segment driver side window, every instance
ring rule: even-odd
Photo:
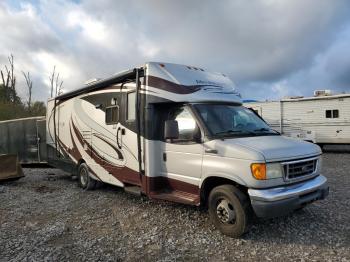
[[[195,138],[198,134],[199,130],[198,128],[195,120],[189,111],[186,107],[177,107],[179,108],[175,108],[169,113],[168,120],[175,120],[178,122],[179,132],[179,138],[175,140],[178,142],[195,141]]]

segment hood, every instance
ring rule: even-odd
[[[220,148],[223,149],[223,155],[228,157],[232,157],[239,158],[240,154],[239,153],[240,149],[245,149],[243,154],[246,159],[248,158],[247,150],[249,149],[251,157],[257,157],[261,154],[267,162],[294,159],[312,156],[317,155],[322,153],[320,147],[314,144],[300,140],[295,139],[282,136],[258,136],[254,137],[232,138],[218,141],[216,139],[215,147],[221,152]],[[231,154],[235,152],[235,155]]]

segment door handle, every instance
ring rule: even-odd
[[[166,162],[167,161],[167,157],[166,153],[163,153],[163,161]]]
[[[213,154],[217,154],[219,152],[215,149],[205,149],[205,153]]]

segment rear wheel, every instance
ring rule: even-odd
[[[79,166],[78,173],[78,180],[79,186],[85,190],[91,190],[95,188],[96,187],[96,183],[97,181],[90,177],[89,172],[88,166],[84,163],[83,163]]]
[[[245,233],[248,229],[250,224],[252,214],[250,206],[249,199],[246,195],[233,185],[223,185],[214,188],[211,192],[209,196],[209,214],[212,221],[216,228],[220,230],[224,234],[233,237],[238,237]]]

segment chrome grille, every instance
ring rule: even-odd
[[[300,178],[306,176],[311,175],[316,171],[317,165],[317,158],[312,158],[314,159],[309,159],[294,161],[283,163],[284,172],[286,181],[287,180],[291,180]]]

